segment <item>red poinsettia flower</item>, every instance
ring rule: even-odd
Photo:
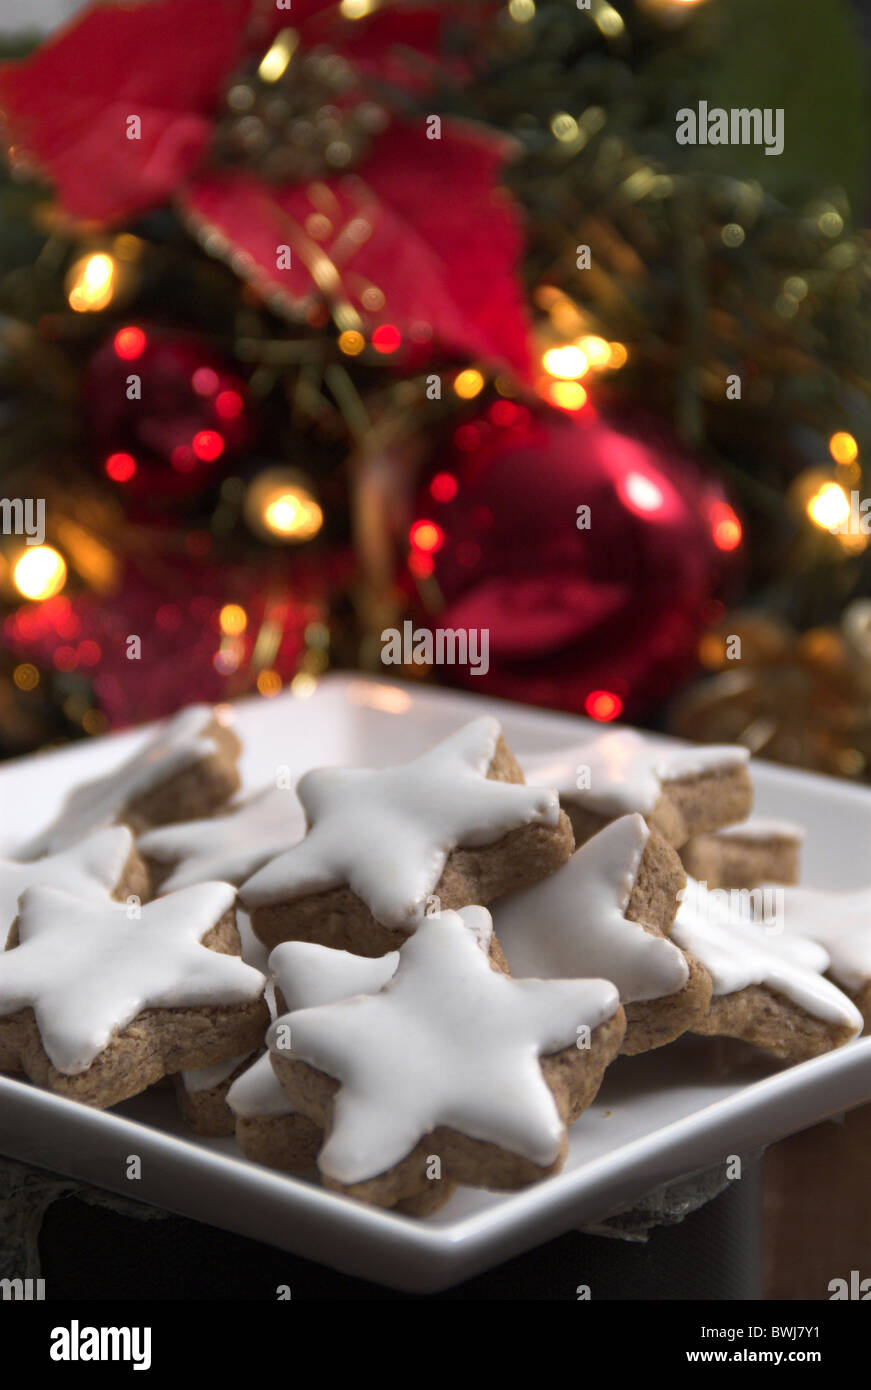
[[[72,217],[116,224],[171,200],[210,253],[224,256],[279,307],[299,317],[316,296],[327,300],[342,326],[359,326],[368,337],[382,327],[381,342],[429,341],[465,358],[503,360],[524,374],[528,368],[528,319],[515,267],[523,244],[516,212],[497,183],[509,146],[500,135],[444,119],[437,139],[427,117],[403,117],[382,102],[384,89],[421,94],[429,67],[435,70],[450,6],[404,9],[390,5],[361,20],[347,19],[333,0],[292,0],[292,8],[250,0],[151,0],[147,5],[100,5],[88,10],[25,61],[0,65],[0,102],[16,167],[33,168],[53,183],[61,207]],[[378,92],[382,127],[343,171],[268,178],[253,164],[220,160],[228,89],[255,57],[262,57],[286,25],[294,26],[292,65],[314,49],[340,58],[351,75],[351,90],[337,102],[339,118]],[[296,69],[291,65],[286,82],[292,96]]]

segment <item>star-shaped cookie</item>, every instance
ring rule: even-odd
[[[481,1185],[518,1186],[555,1169],[565,1153],[565,1125],[593,1098],[605,1066],[619,1046],[623,1025],[616,987],[603,980],[514,980],[491,964],[483,945],[492,930],[486,908],[471,907],[427,917],[402,949],[396,973],[380,993],[286,1014],[273,1025],[268,1035],[273,1064],[292,1101],[317,1121],[331,1108],[330,1135],[317,1160],[325,1180],[378,1203],[392,1205],[397,1193],[411,1195],[402,1182],[419,1182],[424,1167],[417,1149],[422,1140],[426,1154],[444,1155],[447,1178]],[[556,1054],[560,1081],[544,1073]],[[328,1096],[315,1094],[319,1072]],[[585,1031],[592,1042],[586,1051],[578,1041]],[[598,1028],[605,1036],[597,1046]]]
[[[279,945],[270,955],[269,965],[286,1011],[318,1006],[360,994],[376,993],[394,976],[399,960],[399,951],[371,959],[305,942],[290,942]],[[276,1077],[267,1051],[234,1081],[227,1094],[227,1103],[238,1117],[251,1119],[293,1114],[294,1108]]]
[[[626,814],[639,813],[675,847],[680,847],[690,836],[746,818],[752,806],[752,788],[747,770],[749,755],[745,748],[735,745],[694,746],[683,750],[652,736],[621,728],[610,730],[559,755],[526,766],[530,782],[555,786],[571,820],[579,844],[610,821]]]
[[[862,1016],[851,1000],[825,976],[831,962],[827,950],[816,942],[783,930],[783,924],[773,921],[752,922],[740,890],[713,892],[689,877],[674,923],[671,938],[702,962],[712,977],[713,995],[709,1012],[693,1031],[741,1037],[786,1060],[795,1061],[827,1051],[850,1040],[862,1030]]]
[[[636,1052],[662,1045],[688,1029],[707,1010],[712,986],[706,972],[667,937],[685,877],[674,851],[637,814],[619,818],[582,845],[560,869],[536,885],[500,899],[493,908],[495,930],[514,977],[566,978],[591,976],[609,979],[618,987],[628,1023],[623,1052]]]
[[[8,933],[17,914],[19,897],[26,889],[36,886],[57,887],[82,898],[106,899],[115,894],[121,895],[123,891],[140,894],[144,885],[138,874],[132,872],[133,837],[128,827],[117,826],[92,834],[72,848],[33,861],[23,862],[0,859],[0,951],[5,944]]]
[[[488,849],[510,832],[525,828],[554,840],[554,849],[536,844],[527,858],[542,856],[543,867],[524,865],[521,847],[516,845],[502,872],[507,877],[530,869],[526,882],[553,867],[546,855],[559,851],[558,863],[567,856],[571,844],[570,827],[561,815],[555,791],[525,786],[511,756],[511,781],[486,776],[503,745],[498,721],[488,716],[478,718],[408,764],[378,770],[337,768],[312,770],[301,779],[297,789],[310,828],[302,841],[264,866],[241,886],[242,901],[254,912],[254,931],[270,944],[306,934],[290,930],[270,941],[264,934],[258,910],[339,889],[348,889],[378,925],[408,933],[421,921],[431,894],[441,894],[443,907],[488,899],[463,896],[458,903],[446,901],[446,889],[437,887],[450,856],[455,849],[471,850],[476,887],[483,893],[486,880],[480,872]],[[353,944],[314,936],[326,945]],[[326,920],[320,905],[315,916]]]
[[[145,1010],[196,1010],[255,1004],[262,997],[264,977],[221,944],[216,950],[201,944],[232,912],[236,893],[230,885],[211,882],[147,903],[133,919],[123,903],[84,900],[55,888],[33,887],[22,894],[17,922],[18,945],[0,955],[0,1027],[11,1028],[19,1011],[33,1009],[42,1049],[55,1071],[73,1077],[85,1072]],[[203,1058],[202,1065],[233,1055],[233,1047]],[[262,1029],[267,1016],[264,1009],[256,1014]],[[7,1035],[0,1045],[14,1046]],[[177,1070],[188,1064],[181,1056]],[[208,1044],[208,1028],[200,1030]]]
[[[71,846],[88,833],[123,820],[137,830],[164,819],[140,814],[163,785],[198,767],[213,771],[217,800],[226,799],[239,784],[232,761],[239,746],[234,736],[220,724],[215,709],[206,705],[191,705],[161,725],[146,745],[107,774],[71,790],[54,821],[16,850],[19,858],[33,858]],[[176,795],[168,820],[184,814],[184,802]],[[213,798],[204,778],[203,785],[192,790],[210,805]]]
[[[856,890],[827,892],[808,888],[790,887],[783,889],[783,924],[786,932],[815,942],[825,949],[830,958],[829,974],[836,983],[856,1001],[868,1025],[871,1021],[871,885]]]
[[[160,892],[173,891],[194,884],[217,879],[237,884],[252,876],[261,866],[284,852],[304,835],[304,819],[296,798],[291,791],[270,786],[260,790],[216,816],[158,827],[144,833],[137,841],[138,849],[163,876]]]

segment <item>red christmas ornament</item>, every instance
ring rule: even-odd
[[[84,398],[87,428],[95,458],[105,475],[137,499],[159,505],[163,499],[183,497],[199,490],[225,462],[249,443],[252,431],[244,382],[234,376],[223,360],[195,339],[183,338],[135,325],[121,327],[94,355],[86,369]]]
[[[445,609],[427,620],[432,627],[489,630],[489,671],[477,675],[460,666],[444,670],[445,677],[481,692],[582,713],[602,721],[636,717],[667,695],[692,665],[698,637],[710,614],[712,597],[723,577],[724,563],[740,541],[740,522],[715,483],[657,427],[646,423],[644,437],[616,429],[591,413],[584,421],[551,414],[533,417],[520,405],[502,412],[503,401],[455,431],[452,457],[439,460],[436,472],[420,495],[409,535],[409,566],[415,577],[433,575],[445,600]]]

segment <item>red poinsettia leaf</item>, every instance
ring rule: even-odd
[[[6,139],[55,186],[61,206],[74,216],[112,222],[169,198],[200,158],[211,134],[211,113],[227,79],[241,56],[252,0],[149,0],[148,4],[91,7],[26,60],[0,65],[0,101],[6,122]],[[128,139],[128,116],[140,117],[141,139]]]
[[[192,228],[215,252],[243,254],[241,269],[266,292],[282,292],[298,305],[318,294],[357,313],[367,334],[388,323],[413,342],[432,341],[463,358],[505,362],[524,376],[529,372],[528,319],[516,269],[523,242],[516,211],[496,183],[508,149],[504,141],[484,132],[443,122],[441,140],[428,140],[425,126],[395,123],[378,140],[372,154],[354,174],[321,182],[275,187],[249,174],[198,174],[179,197]],[[281,246],[290,247],[291,267],[282,266]]]

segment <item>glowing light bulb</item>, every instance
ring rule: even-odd
[[[584,354],[588,361],[590,366],[595,369],[610,365],[612,353],[611,346],[606,340],[596,335],[586,335],[580,339],[577,345]]]
[[[339,9],[343,18],[354,20],[362,18],[374,12],[378,4],[378,0],[341,0]]]
[[[440,549],[444,541],[444,533],[441,527],[434,522],[421,518],[413,523],[409,532],[409,538],[412,548],[430,555]]]
[[[116,267],[114,259],[106,253],[93,253],[79,259],[71,268],[66,281],[67,296],[70,307],[76,312],[97,312],[108,306],[114,296]]]
[[[854,462],[858,455],[858,443],[850,433],[843,431],[833,433],[829,441],[829,448],[832,458],[839,464],[848,465]]]
[[[725,502],[716,501],[709,507],[709,519],[711,524],[713,540],[718,549],[728,552],[734,550],[742,542],[743,530],[739,518],[732,508]]]
[[[277,82],[282,77],[288,66],[299,42],[299,36],[295,30],[288,28],[279,33],[258,66],[258,75],[263,82],[270,83]]]
[[[397,350],[401,343],[401,335],[397,327],[391,324],[383,324],[374,331],[371,339],[373,348],[382,355],[390,354]]]
[[[462,399],[472,399],[480,393],[485,383],[482,373],[476,369],[470,368],[460,372],[454,380],[453,387],[455,394]]]
[[[567,380],[576,380],[585,374],[590,365],[587,355],[579,346],[570,344],[560,347],[548,349],[543,355],[542,364],[550,376]]]
[[[146,336],[142,329],[134,326],[130,326],[122,329],[117,332],[114,339],[114,348],[117,356],[123,360],[135,360],[144,351],[146,344]]]
[[[135,474],[137,470],[136,460],[129,453],[123,452],[117,452],[108,456],[103,467],[108,477],[117,482],[125,482],[130,480]]]
[[[256,684],[259,693],[268,698],[273,697],[279,693],[282,687],[282,680],[278,673],[272,669],[264,669],[258,673]]]
[[[342,353],[349,356],[355,356],[360,354],[365,348],[365,339],[362,333],[356,330],[345,330],[340,335],[338,339],[338,345]]]
[[[653,480],[638,472],[629,472],[623,481],[622,490],[626,500],[635,511],[646,513],[654,513],[662,509],[664,498],[662,490]]]
[[[40,601],[52,597],[61,591],[66,581],[67,565],[61,554],[51,546],[43,545],[26,549],[16,562],[13,571],[13,582],[24,598]]]
[[[613,692],[602,690],[590,692],[586,698],[584,704],[585,712],[592,718],[600,722],[609,722],[617,718],[623,709],[623,700]]]
[[[550,384],[548,396],[552,403],[562,409],[569,411],[578,411],[586,405],[588,397],[586,389],[579,383],[574,381],[557,381]]]
[[[447,503],[453,500],[458,491],[458,483],[456,477],[448,472],[438,472],[430,481],[430,492],[435,501],[442,503]]]
[[[850,502],[845,492],[836,482],[825,482],[809,500],[806,509],[809,517],[819,528],[829,530],[847,521],[850,515]]]
[[[265,526],[274,534],[280,537],[299,541],[311,538],[320,530],[323,522],[323,512],[319,505],[302,487],[285,491],[266,503],[263,515]]]
[[[245,630],[248,620],[245,609],[237,604],[227,604],[220,609],[219,622],[222,632],[229,636],[238,636]]]

